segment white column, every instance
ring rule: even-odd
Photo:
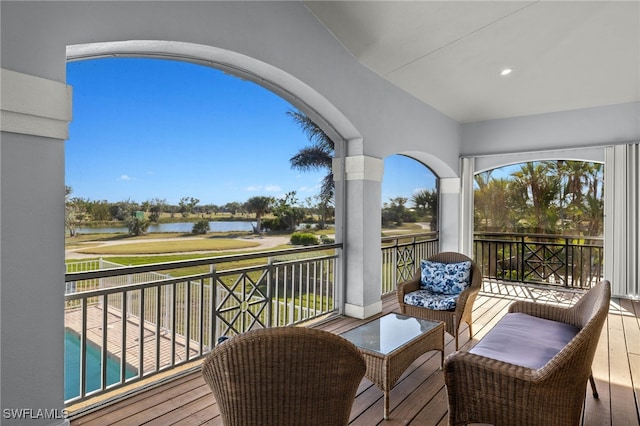
[[[71,89],[63,83],[3,69],[0,71],[1,89],[0,184],[1,192],[0,219],[0,295],[2,402],[2,409],[42,409],[57,410],[56,416],[61,415],[64,404],[64,273],[64,140],[68,136],[67,128],[71,115]],[[29,424],[69,424],[65,419],[26,420]],[[0,423],[10,425],[25,424],[25,419],[3,419]]]
[[[381,292],[381,248],[380,244],[381,228],[381,185],[384,169],[383,159],[360,155],[345,157],[343,162],[338,158],[334,159],[333,170],[337,188],[340,180],[344,178],[344,202],[343,243],[345,291],[344,315],[364,319],[382,311]]]
[[[475,158],[461,158],[461,175],[460,208],[460,229],[459,240],[460,242],[459,251],[473,259],[474,205],[474,170]]]
[[[636,298],[640,297],[640,217],[640,145],[636,144],[606,147],[605,152],[604,183],[604,210],[605,214],[604,231],[604,277],[612,282],[612,294],[618,296]]]
[[[460,178],[439,178],[439,212],[438,216],[439,224],[439,229],[440,251],[458,251],[460,245],[459,241],[460,223],[460,187],[461,183]]]

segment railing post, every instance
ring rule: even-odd
[[[294,282],[295,274],[295,265],[292,264],[290,270],[290,275],[286,271],[285,275],[287,278],[287,285],[290,285],[291,296],[290,297],[290,301],[287,302],[288,315],[288,324],[286,325],[293,323],[295,320],[295,286]],[[287,266],[285,266],[285,271],[288,270]],[[289,275],[291,278],[289,281]]]
[[[569,241],[567,237],[564,237],[565,242],[564,247],[565,254],[564,258],[565,264],[565,276],[564,285],[565,287],[569,287],[569,281],[570,277],[569,272]],[[571,286],[573,286],[573,276],[571,276],[572,284]]]
[[[131,296],[128,291],[126,296],[127,306],[127,314],[126,318],[129,318],[131,314],[132,310],[132,300],[130,296]],[[127,285],[129,285],[133,284],[133,277],[131,274],[127,275],[127,281],[128,281]],[[134,316],[135,318],[135,313]]]
[[[526,261],[525,257],[526,255],[525,240],[524,236],[520,236],[520,247],[521,257],[520,266],[521,264],[520,272],[520,276],[519,278],[521,282],[524,282],[525,274],[525,265]]]
[[[394,286],[393,287],[397,286],[398,282],[397,273],[399,268],[398,261],[398,240],[397,238],[394,242],[392,253],[392,266],[391,281],[390,285]]]
[[[104,262],[103,258],[99,258],[99,269],[104,269]],[[103,278],[99,278],[98,281],[98,286],[99,288],[103,288],[104,286]]]
[[[216,268],[216,264],[210,264],[210,275],[209,308],[210,323],[209,338],[209,347],[211,351],[215,345],[217,341],[216,330],[217,332],[217,321],[218,313],[216,308],[217,306],[217,289]]]
[[[269,257],[267,261],[268,266],[267,273],[267,310],[266,327],[272,327],[273,309],[273,281],[274,266],[273,268],[274,261],[274,257]]]

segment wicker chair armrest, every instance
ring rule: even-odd
[[[471,299],[475,300],[475,298],[479,292],[481,288],[480,286],[470,286],[463,290],[458,297],[456,304],[458,310],[468,309],[472,309],[472,305],[467,306],[467,301]]]
[[[478,289],[467,288],[461,292],[457,299],[455,311],[458,318],[462,318],[463,314],[467,312],[469,315],[473,308],[473,302],[480,290]]]
[[[537,317],[554,321],[577,325],[575,322],[574,315],[571,308],[567,308],[539,303],[524,301],[518,301],[510,305],[508,311],[510,313],[522,313]]]

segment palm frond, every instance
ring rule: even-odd
[[[298,111],[293,111],[291,110],[286,112],[301,128],[309,140],[311,142],[316,146],[322,147],[325,150],[334,151],[335,146],[334,142],[330,139],[322,129],[306,115]]]
[[[334,195],[335,182],[334,181],[332,172],[329,172],[323,179],[321,185],[320,191],[320,195],[321,199],[326,200],[332,200]]]
[[[332,167],[332,163],[335,147],[334,143],[324,131],[306,115],[298,111],[288,111],[287,113],[300,127],[311,143],[311,145],[300,149],[299,152],[289,159],[292,168],[297,170],[306,171],[326,169],[328,172],[322,180],[320,191],[320,195],[321,199],[329,201],[333,198],[335,185],[333,178]]]
[[[302,171],[317,170],[325,168],[331,168],[332,160],[332,155],[316,146],[304,147],[295,155],[290,160],[291,167]]]

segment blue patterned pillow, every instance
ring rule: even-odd
[[[467,261],[458,263],[444,263],[421,260],[421,288],[427,289],[436,294],[456,295],[470,285],[471,266],[471,262]]]

